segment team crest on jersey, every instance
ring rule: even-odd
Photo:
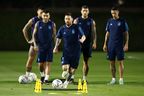
[[[39,28],[41,31],[42,27],[42,26],[40,26]]]
[[[51,26],[48,26],[48,29],[51,29]]]
[[[77,23],[80,25],[81,25],[81,22]]]
[[[90,24],[90,22],[87,22],[88,27]]]
[[[110,23],[110,27],[111,26],[114,24]]]
[[[72,34],[75,34],[75,32],[73,28],[72,30]]]
[[[120,26],[121,24],[121,22],[117,22],[119,23],[116,25]]]
[[[62,33],[65,34],[66,34],[66,32]]]

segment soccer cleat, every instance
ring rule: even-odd
[[[111,80],[111,82],[107,84],[110,85],[114,85],[116,82],[116,80]]]
[[[62,88],[66,89],[69,83],[68,81],[65,81],[62,86]]]
[[[124,82],[121,78],[119,81],[119,85],[124,85]]]
[[[48,80],[44,80],[44,82],[47,86],[49,83],[49,81]]]
[[[74,79],[70,79],[69,83],[72,84],[74,84]]]
[[[43,85],[44,82],[44,78],[46,77],[41,77],[41,82]]]

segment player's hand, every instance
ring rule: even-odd
[[[82,38],[78,40],[82,43],[85,41],[86,37],[84,35],[81,37]]]
[[[128,51],[128,45],[125,45],[123,49],[125,52]]]
[[[107,52],[107,46],[105,44],[103,47],[103,51],[106,52]]]
[[[96,43],[93,43],[92,48],[94,49],[98,48],[97,47]]]
[[[33,39],[32,39],[28,41],[28,44],[34,45],[34,43]]]
[[[37,51],[39,50],[38,46],[34,46],[34,50]]]
[[[55,47],[53,50],[53,53],[58,53],[58,48]]]

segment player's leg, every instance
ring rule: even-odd
[[[39,62],[38,67],[39,65],[40,74],[41,78],[41,82],[44,83],[45,74],[44,69],[45,71],[45,63],[43,62]]]
[[[45,77],[44,82],[47,83],[48,83],[49,78],[51,69],[51,66],[52,62],[46,62],[45,75]]]
[[[92,48],[90,44],[84,44],[86,45],[82,45],[83,59],[83,80],[86,80],[87,74],[88,76],[89,68],[89,58],[91,57],[92,49]]]
[[[41,82],[44,83],[45,74],[46,60],[45,56],[46,57],[44,50],[43,52],[43,50],[39,50],[38,52],[38,56],[37,60],[40,72],[41,78]]]
[[[124,84],[123,78],[124,66],[124,54],[123,47],[122,47],[118,49],[117,53],[117,57],[119,64],[119,73],[120,79],[119,80],[119,84],[122,85]]]
[[[113,85],[114,84],[116,83],[116,68],[115,61],[116,55],[115,48],[108,48],[109,50],[108,49],[108,54],[107,55],[109,60],[110,66],[110,70],[112,75],[112,79],[109,84]]]
[[[26,75],[29,75],[32,69],[32,64],[34,60],[36,55],[36,51],[34,50],[33,46],[30,46],[29,51],[28,58],[26,64]]]
[[[86,80],[86,76],[87,76],[89,71],[89,67],[88,63],[89,57],[85,57],[84,55],[83,59],[84,57],[83,64],[83,80]]]
[[[46,51],[42,54],[45,54],[45,60],[46,64],[45,71],[45,77],[44,81],[47,85],[48,84],[49,76],[50,76],[51,66],[53,59],[53,50],[51,50],[52,48],[48,50],[44,50]]]
[[[112,80],[111,80],[110,84],[115,84],[116,80],[116,70],[115,61],[110,61],[110,68],[112,76]]]
[[[65,79],[68,77],[69,71],[69,64],[63,64],[62,67],[62,72],[63,70],[62,74],[62,78]]]
[[[123,60],[119,61],[119,73],[120,79],[119,80],[119,84],[122,85],[124,84],[123,79],[123,75],[124,67]]]

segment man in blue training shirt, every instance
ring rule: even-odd
[[[36,54],[36,52],[33,47],[33,39],[28,38],[31,37],[32,37],[33,30],[36,23],[38,21],[41,19],[41,15],[43,11],[43,8],[41,7],[40,6],[37,10],[37,16],[34,17],[30,19],[24,27],[22,31],[23,31],[23,36],[24,34],[25,39],[30,45],[28,57],[26,64],[26,76],[30,76],[29,75],[32,69],[32,64],[35,58]],[[29,36],[28,31],[29,33],[29,29],[31,29],[31,36]]]
[[[51,65],[53,58],[53,39],[55,36],[56,30],[56,26],[54,22],[50,20],[50,15],[48,11],[46,10],[44,10],[42,14],[42,20],[38,21],[35,26],[33,34],[34,44],[34,49],[37,50],[38,50],[38,56],[37,61],[39,64],[40,71],[41,77],[42,84],[44,81],[47,85],[50,73]]]
[[[117,7],[113,7],[111,10],[112,18],[111,18],[107,21],[106,30],[105,40],[104,42],[103,49],[106,53],[107,51],[108,58],[110,61],[110,68],[112,75],[112,79],[110,83],[108,84],[115,84],[116,82],[116,68],[115,64],[116,62],[116,58],[117,58],[119,65],[119,76],[120,74],[119,84],[122,85],[124,84],[123,77],[123,73],[124,67],[123,63],[124,59],[124,51],[127,51],[128,49],[129,35],[128,30],[128,26],[125,20],[124,19],[119,17],[119,9]],[[125,43],[124,40],[124,36],[125,38]]]
[[[58,52],[58,47],[61,41],[62,38],[63,40],[63,54],[61,59],[62,67],[63,71],[62,76],[66,78],[66,82],[65,80],[63,88],[67,88],[67,86],[71,79],[71,77],[74,73],[78,66],[79,62],[81,49],[80,46],[80,42],[83,43],[85,39],[86,39],[84,34],[81,28],[74,24],[73,23],[73,19],[70,13],[66,13],[68,14],[65,14],[65,19],[64,17],[65,25],[61,26],[59,30],[58,30],[56,43],[55,46],[54,50],[53,51],[54,53]]]
[[[94,20],[89,16],[89,10],[88,6],[84,5],[83,7],[82,5],[81,12],[82,15],[74,20],[74,23],[81,27],[84,32],[84,33],[86,37],[86,41],[85,39],[84,43],[81,44],[82,48],[83,58],[83,80],[86,80],[86,78],[88,74],[89,70],[89,65],[88,63],[90,56],[91,58],[92,48],[95,49],[96,49],[97,45],[96,47],[96,24]]]

